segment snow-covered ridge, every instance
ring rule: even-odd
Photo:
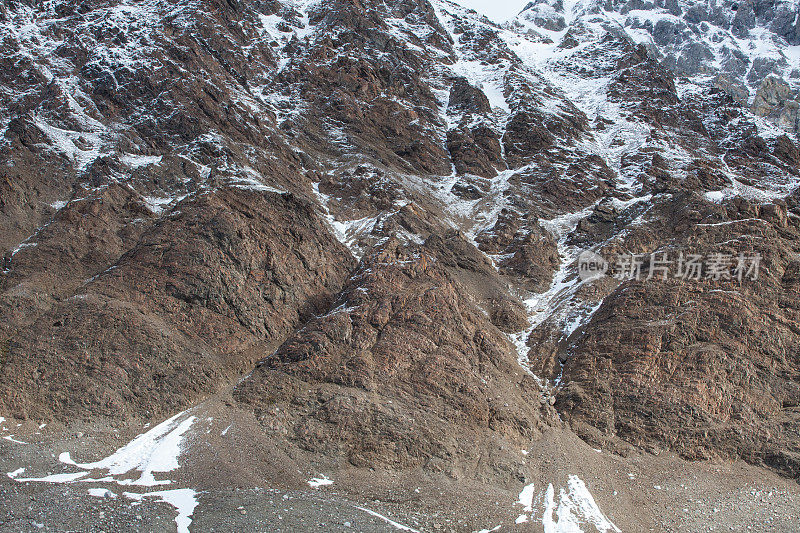
[[[780,101],[776,109],[766,109],[756,95],[767,78],[774,77],[787,87],[791,95],[781,97],[796,101],[800,87],[800,33],[798,29],[798,7],[796,2],[781,2],[766,4],[761,2],[745,3],[731,1],[717,2],[709,0],[676,0],[657,4],[651,3],[615,2],[603,3],[592,0],[541,0],[533,2],[506,26],[508,31],[528,39],[539,58],[570,56],[583,46],[609,32],[645,45],[654,56],[679,76],[687,76],[694,84],[719,87],[746,105],[751,105],[757,114],[774,114],[773,118],[788,130],[797,130],[797,114],[784,110]]]

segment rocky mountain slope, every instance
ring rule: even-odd
[[[574,49],[587,41],[595,41],[608,32],[646,46],[649,53],[678,77],[687,78],[697,85],[717,87],[758,116],[763,117],[790,131],[798,132],[798,85],[800,78],[800,34],[797,3],[789,1],[681,1],[673,0],[650,2],[634,0],[618,2],[542,0],[529,3],[519,16],[508,24],[509,29],[526,33],[528,37],[544,43],[554,43],[564,50]]]
[[[458,493],[454,479],[470,485],[469,494],[521,490],[515,527],[613,531],[642,522],[649,502],[616,504],[606,492],[600,507],[577,475],[554,487],[543,455],[528,460],[519,450],[558,448],[565,465],[585,463],[593,445],[609,456],[598,478],[666,452],[686,473],[697,467],[683,461],[749,462],[747,480],[771,471],[792,481],[800,476],[800,317],[796,300],[800,250],[797,123],[797,5],[782,3],[533,3],[503,28],[447,0],[332,0],[104,0],[32,2],[17,0],[0,4],[0,247],[0,414],[23,425],[46,451],[69,444],[85,457],[113,451],[116,434],[168,419],[137,442],[170,443],[185,453],[193,488],[298,486],[309,473],[323,471],[349,479],[353,501],[402,480],[436,486],[440,495]],[[587,249],[610,261],[633,257],[637,276],[582,277],[578,258]],[[128,471],[166,472],[129,459],[117,459],[83,468],[114,474],[88,481],[126,485]],[[191,514],[175,493],[152,493],[179,509],[179,528]],[[665,512],[645,519],[659,529],[681,511],[671,499]],[[15,448],[11,432],[5,462],[44,460]],[[790,484],[781,512],[788,524],[799,515]],[[500,511],[483,508],[472,520],[447,527],[466,531]],[[226,421],[227,429],[205,438],[199,419]],[[28,483],[78,478],[24,478],[16,467],[9,491]],[[717,262],[685,276],[688,255]],[[65,432],[36,437],[39,422]],[[728,524],[742,519],[743,507],[730,506]],[[243,429],[237,440],[224,438],[231,427]],[[4,522],[24,530],[11,511]]]

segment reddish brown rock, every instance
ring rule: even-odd
[[[494,227],[484,231],[477,235],[475,239],[480,249],[497,257],[496,263],[500,273],[514,279],[524,290],[534,292],[544,292],[551,283],[553,273],[560,265],[559,253],[553,235],[543,229],[536,219],[531,221],[505,208],[499,215]]]
[[[472,174],[485,177],[494,177],[497,173],[497,167],[502,166],[501,157],[501,147],[496,133],[486,126],[481,126],[470,131],[466,129],[455,129],[447,131],[447,147],[456,170],[458,174]]]
[[[329,313],[311,321],[237,387],[234,397],[254,410],[267,432],[282,434],[305,449],[345,460],[357,466],[421,467],[451,471],[490,439],[528,439],[536,436],[544,421],[539,388],[534,379],[519,368],[513,347],[470,302],[463,288],[441,267],[436,257],[413,249],[404,249],[392,240],[364,260]]]
[[[131,250],[123,255],[114,265],[5,340],[8,351],[0,368],[0,408],[15,417],[44,419],[106,415],[118,418],[163,416],[213,392],[246,369],[255,357],[254,346],[264,349],[281,342],[300,323],[327,309],[331,298],[349,274],[354,261],[315,214],[314,207],[291,195],[233,188],[201,193],[180,203],[173,214],[160,220]]]
[[[561,347],[563,370],[545,364],[537,369],[561,374],[563,384],[555,404],[575,430],[587,440],[623,450],[626,442],[652,450],[671,449],[688,458],[737,457],[767,465],[793,478],[800,474],[797,437],[800,420],[795,409],[800,392],[797,382],[800,372],[794,347],[800,340],[795,323],[799,315],[794,301],[796,261],[786,239],[796,239],[797,226],[787,227],[781,205],[756,206],[740,200],[719,206],[686,201],[683,209],[695,213],[696,221],[674,234],[675,220],[687,216],[679,211],[660,212],[650,227],[637,229],[627,240],[628,250],[636,252],[654,249],[669,235],[674,256],[678,249],[708,257],[715,253],[727,254],[733,279],[704,279],[627,282],[612,291],[577,339]],[[734,269],[739,254],[761,254],[758,279],[736,279]],[[530,355],[533,359],[540,353],[533,347]]]

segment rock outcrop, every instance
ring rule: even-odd
[[[538,382],[517,365],[514,347],[469,300],[469,296],[426,246],[408,249],[391,240],[364,259],[328,313],[312,320],[236,387],[235,398],[253,408],[267,433],[284,435],[304,449],[344,460],[357,466],[425,467],[434,471],[456,472],[481,454],[487,439],[522,442],[535,438],[553,418],[550,406],[543,403]]]
[[[3,363],[0,369],[1,409],[14,417],[42,419],[93,416],[152,418],[174,412],[218,390],[246,370],[262,350],[278,344],[300,324],[326,309],[354,266],[349,252],[337,242],[311,206],[290,194],[231,188],[188,198],[179,203],[174,213],[143,232],[136,245],[114,260],[110,266],[68,291],[47,291],[53,300],[48,307],[37,306],[45,296],[23,283],[4,289],[6,316]],[[27,263],[41,263],[31,283],[40,290],[46,287],[48,263],[58,257],[49,246],[30,250]],[[71,219],[79,224],[92,219],[103,232],[102,218],[90,215]],[[92,236],[92,229],[71,226],[71,230]]]
[[[563,421],[586,440],[616,449],[672,450],[690,459],[740,458],[795,478],[799,476],[797,290],[800,211],[797,94],[800,65],[786,46],[798,43],[795,5],[698,1],[578,3],[536,1],[505,28],[445,0],[299,2],[299,0],[4,2],[0,15],[0,415],[34,419],[139,421],[166,417],[219,393],[224,405],[261,423],[254,435],[335,465],[407,469],[519,483],[524,477],[511,453]],[[650,253],[761,255],[759,279],[583,279],[576,260],[585,249],[612,259],[638,253],[645,278],[652,268]]]

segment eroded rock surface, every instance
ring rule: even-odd
[[[738,458],[798,478],[798,383],[796,289],[799,241],[797,109],[796,6],[675,1],[659,4],[534,2],[504,27],[447,1],[224,2],[215,0],[88,1],[77,4],[59,0],[42,4],[21,1],[0,5],[0,415],[32,419],[137,421],[162,418],[230,388],[226,405],[259,421],[257,437],[341,465],[405,469],[518,483],[526,477],[511,453],[565,420],[583,439],[620,451],[669,449],[691,459]],[[761,254],[759,280],[581,280],[575,260],[583,249],[602,254]]]

